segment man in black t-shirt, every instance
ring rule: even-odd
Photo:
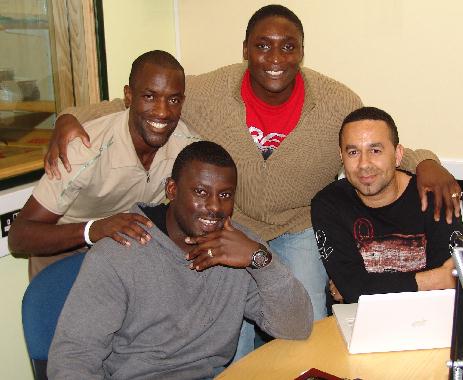
[[[335,301],[357,302],[360,295],[368,294],[452,288],[456,284],[452,275],[453,263],[450,257],[455,238],[462,235],[463,227],[461,220],[454,218],[452,224],[447,224],[443,215],[437,223],[429,206],[425,212],[421,211],[420,197],[416,189],[416,176],[395,169],[399,166],[403,153],[403,148],[399,143],[397,129],[393,120],[386,112],[373,107],[363,107],[349,114],[343,122],[339,135],[340,154],[344,165],[346,178],[330,184],[317,194],[312,203],[312,218],[320,255],[331,281],[330,285],[331,295]],[[460,193],[451,196],[460,198]],[[434,202],[431,196],[428,202]]]

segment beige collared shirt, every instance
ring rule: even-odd
[[[122,212],[126,212],[136,201],[160,203],[165,199],[164,188],[165,179],[170,176],[175,158],[183,148],[198,139],[197,135],[193,134],[181,120],[166,144],[158,150],[148,171],[145,170],[137,156],[128,128],[128,110],[95,119],[83,125],[89,135],[92,145],[90,149],[86,148],[79,139],[72,140],[68,148],[68,156],[72,169],[69,174],[60,163],[59,169],[62,175],[61,180],[50,180],[45,174],[33,191],[33,196],[44,208],[58,215],[63,215],[58,224],[86,222],[91,219],[101,219]],[[34,261],[43,258],[33,257]]]

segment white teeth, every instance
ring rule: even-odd
[[[279,75],[283,74],[283,70],[275,71],[269,70],[265,72],[268,74],[274,76],[279,76]]]
[[[166,127],[167,125],[167,123],[158,123],[151,121],[147,120],[147,123],[151,126],[156,129],[162,129]]]
[[[205,224],[208,225],[213,225],[217,223],[219,221],[215,220],[212,220],[200,218],[199,219],[200,222]]]

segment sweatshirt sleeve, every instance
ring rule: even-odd
[[[437,223],[434,219],[434,198],[432,193],[428,193],[428,201],[429,205],[426,211],[426,219],[425,232],[427,240],[427,269],[431,269],[439,267],[452,255],[454,246],[460,246],[460,243],[456,240],[460,237],[463,237],[463,226],[462,219],[454,216],[451,224],[447,224],[445,217],[445,210],[441,210],[441,217]]]
[[[96,253],[87,254],[79,274],[71,290],[61,313],[50,349],[48,361],[48,375],[50,379],[91,380],[105,378],[103,360],[111,353],[112,347],[113,334],[120,329],[126,313],[127,295],[120,279],[111,265],[106,261],[104,256]]]
[[[418,164],[425,160],[430,159],[440,163],[438,157],[432,151],[421,149],[413,150],[405,147],[403,158],[399,168],[414,174],[416,173],[416,168]]]
[[[110,101],[103,101],[99,103],[95,104],[85,105],[77,107],[69,107],[63,110],[58,116],[59,117],[65,114],[70,114],[74,116],[78,120],[80,124],[96,119],[109,114],[125,110],[126,108],[123,100],[117,98]]]
[[[371,273],[366,270],[361,254],[356,245],[350,229],[343,221],[342,216],[329,200],[316,196],[312,202],[312,221],[315,235],[320,255],[329,277],[335,284],[346,303],[356,303],[361,294],[371,294],[410,291],[417,291],[417,286],[414,272],[408,273],[401,272],[387,273]]]
[[[251,280],[245,310],[245,317],[255,321],[261,329],[276,338],[289,339],[305,339],[309,336],[312,329],[313,321],[313,312],[310,298],[302,284],[293,276],[289,269],[279,262],[277,255],[273,254],[271,263],[266,267],[259,269],[247,268],[254,281]]]

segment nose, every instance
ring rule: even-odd
[[[167,116],[169,111],[167,101],[163,99],[157,98],[155,101],[151,110],[152,115],[153,115],[157,118],[161,119],[165,119]]]
[[[209,212],[216,213],[220,210],[220,200],[218,196],[212,195],[210,196],[209,196],[207,200],[206,207]]]
[[[279,49],[275,48],[274,48],[270,50],[269,54],[269,58],[270,62],[277,64],[278,63],[281,61],[281,52]]]
[[[369,167],[370,163],[369,155],[367,154],[361,153],[359,159],[359,166],[360,168],[364,168]]]

